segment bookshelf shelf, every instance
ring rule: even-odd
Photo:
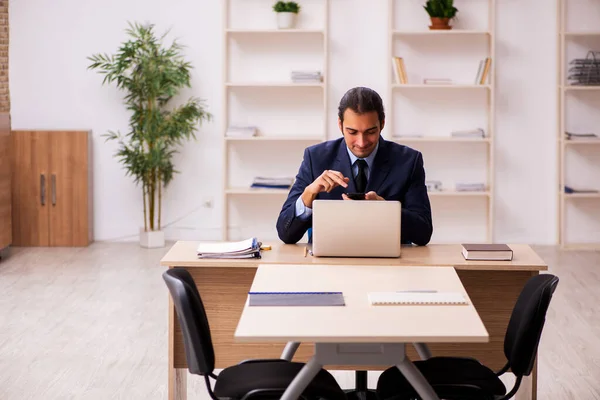
[[[308,137],[310,136],[255,136],[251,137],[225,137],[225,140],[231,142],[236,142],[269,141],[296,141],[319,142],[324,140],[324,136]]]
[[[442,243],[459,240],[494,243],[495,115],[495,69],[496,0],[464,2],[457,6],[463,17],[455,21],[451,30],[430,30],[428,18],[421,4],[402,0],[388,0],[388,112],[386,116],[386,129],[391,140],[422,151],[427,180],[440,181],[443,188],[454,188],[445,181],[484,183],[486,191],[431,190],[427,193],[431,199],[441,199],[431,205],[436,228],[430,243]],[[482,127],[485,137],[452,137],[449,133],[458,130],[474,130]],[[470,219],[466,230],[459,222],[458,214]],[[448,79],[451,83],[439,82],[434,79]],[[448,232],[452,232],[452,239],[444,235]],[[448,136],[435,136],[439,131]],[[440,119],[431,118],[432,113]],[[410,137],[415,133],[424,135]]]
[[[567,85],[562,88],[566,91],[596,91],[600,90],[600,85],[586,85],[588,86],[580,85],[581,86],[573,85]]]
[[[242,187],[240,188],[229,188],[225,190],[226,195],[276,195],[287,196],[289,189],[279,189],[257,188],[246,188]]]
[[[597,14],[589,8],[592,3],[558,0],[557,5],[558,32],[557,36],[558,48],[557,64],[558,114],[557,145],[558,171],[558,219],[557,240],[561,247],[567,249],[600,250],[600,229],[598,225],[600,212],[600,193],[565,193],[565,186],[582,187],[595,187],[600,152],[600,139],[585,139],[568,140],[565,136],[565,132],[583,133],[590,132],[600,135],[596,129],[599,121],[597,117],[600,103],[600,85],[589,85],[577,84],[577,76],[582,77],[581,70],[573,69],[572,60],[586,58],[589,51],[597,51],[600,38],[600,31],[594,30],[595,23],[586,24],[585,20]],[[584,30],[588,25],[592,30]]]
[[[316,34],[323,35],[326,33],[322,30],[306,29],[244,29],[226,29],[226,33],[235,35],[240,34],[275,34],[279,35],[292,34]]]
[[[493,87],[490,85],[462,84],[392,84],[392,89],[455,89],[487,89],[489,90]]]
[[[452,137],[393,137],[392,140],[399,143],[424,142],[436,142],[445,143],[449,142],[454,143],[491,143],[491,138],[474,138]]]
[[[600,193],[565,193],[564,195],[565,199],[580,199],[584,198],[595,199],[600,199]]]
[[[475,30],[455,29],[450,30],[396,30],[392,31],[392,35],[397,36],[449,36],[470,35],[474,35],[489,36],[492,34],[488,31]]]
[[[447,191],[429,191],[428,193],[429,197],[490,197],[490,191],[453,191],[449,190]]]
[[[325,83],[305,83],[283,82],[237,82],[235,83],[229,82],[224,85],[230,87],[237,87],[241,88],[245,87],[250,88],[258,88],[279,87],[283,88],[294,87],[308,87],[321,88],[325,87]]]
[[[562,144],[565,146],[588,145],[600,145],[600,139],[595,139],[585,140],[581,139],[583,140],[558,140],[565,143]]]
[[[582,37],[595,36],[600,36],[600,31],[583,31],[579,32],[563,32],[563,35],[566,36],[576,37],[578,36]]]
[[[222,87],[223,101],[222,136],[223,140],[222,217],[222,241],[243,240],[246,232],[265,240],[277,240],[276,217],[289,190],[276,188],[251,188],[250,183],[257,177],[294,176],[302,158],[303,146],[326,141],[328,128],[329,24],[330,0],[315,0],[310,4],[303,4],[301,15],[293,29],[274,29],[275,17],[270,4],[240,0],[223,0],[223,23],[222,33],[224,42]],[[243,132],[248,131],[257,136],[234,136],[230,127]],[[294,72],[312,80],[293,81]],[[246,196],[261,196],[257,202]],[[299,131],[297,121],[302,121],[303,130]],[[316,78],[318,70],[321,79]]]

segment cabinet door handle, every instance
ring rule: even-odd
[[[45,176],[44,174],[40,174],[40,201],[42,206],[46,205],[45,204],[46,198],[46,187],[45,189],[46,184],[45,180]]]
[[[56,205],[56,175],[54,174],[52,174],[51,179],[52,191],[51,195],[52,199],[51,198],[52,204],[52,205]]]

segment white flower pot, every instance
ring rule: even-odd
[[[159,248],[165,246],[165,237],[163,231],[145,231],[144,228],[140,228],[140,246],[147,248]]]
[[[279,29],[290,29],[295,27],[297,14],[296,13],[288,12],[278,12],[277,15],[277,24]]]

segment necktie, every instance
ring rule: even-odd
[[[356,162],[356,163],[358,167],[358,173],[356,177],[355,176],[355,181],[356,187],[358,192],[363,193],[364,193],[367,183],[366,169],[368,166],[365,160],[359,159]]]

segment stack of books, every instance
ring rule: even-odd
[[[226,136],[229,137],[252,137],[257,135],[257,127],[253,126],[229,126],[226,132]]]
[[[476,129],[464,130],[460,130],[452,131],[451,134],[452,137],[471,138],[483,138],[485,137],[485,133],[483,129],[481,128],[474,128]]]
[[[566,138],[564,139],[569,140],[581,140],[598,139],[599,137],[594,133],[579,133],[565,132]]]
[[[261,258],[260,248],[261,244],[256,237],[253,237],[242,241],[234,242],[203,242],[198,245],[197,250],[198,257],[204,259],[236,259],[257,258]]]
[[[297,83],[318,83],[322,82],[322,76],[320,71],[292,71],[291,76],[292,82]]]
[[[456,183],[456,191],[462,192],[469,191],[485,191],[487,186],[483,183]]]
[[[408,83],[407,73],[406,70],[403,58],[394,56],[392,59],[392,68],[394,72],[395,79],[395,83],[400,84],[404,84]]]
[[[294,181],[294,177],[255,177],[251,186],[253,188],[258,188],[281,189],[290,189]]]
[[[483,60],[481,60],[479,66],[477,74],[475,80],[474,84],[486,84],[488,81],[491,65],[491,57],[487,57]]]

